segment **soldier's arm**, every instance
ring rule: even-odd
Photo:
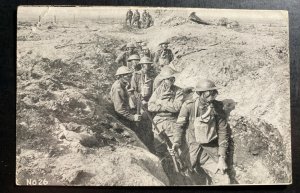
[[[148,110],[151,112],[157,112],[161,110],[161,104],[157,103],[156,104],[158,97],[159,99],[159,93],[161,89],[159,88],[157,88],[154,92],[150,98],[148,102]]]
[[[174,141],[172,142],[176,143],[181,144],[182,134],[184,133],[184,129],[186,128],[189,121],[190,112],[188,106],[188,102],[184,102],[180,110],[179,116],[178,116],[174,130]]]
[[[153,91],[152,89],[153,93],[158,87],[161,80],[162,79],[158,76],[160,75],[156,76],[153,82]]]
[[[227,148],[228,150],[229,140],[229,126],[227,122],[226,117],[222,115],[218,115],[217,121],[218,129],[218,141],[219,149],[218,154],[221,156],[226,156]]]
[[[131,79],[131,84],[130,82],[131,88],[132,88],[136,91],[138,91],[138,75],[135,73],[133,73],[133,75]]]
[[[170,51],[170,61],[173,61],[174,57],[174,56],[171,50]]]
[[[115,62],[119,64],[124,58],[125,54],[126,53],[124,53],[120,54],[116,59]]]
[[[127,111],[124,101],[125,98],[124,95],[125,94],[123,90],[117,89],[112,94],[112,100],[114,104],[114,108],[116,112],[127,119],[131,121],[134,121],[134,117],[131,113]]]
[[[181,108],[183,101],[183,93],[181,89],[178,89],[176,92],[176,94],[174,100],[164,101],[162,104],[161,110],[164,111],[168,111],[174,113],[179,112]]]
[[[159,59],[161,53],[159,49],[156,53],[155,51],[154,57],[154,61],[153,59],[154,63],[157,63]]]

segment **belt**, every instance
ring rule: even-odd
[[[157,113],[156,116],[163,117],[175,117],[179,114],[177,113],[163,112],[159,113]]]

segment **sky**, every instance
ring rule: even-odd
[[[20,6],[18,9],[18,20],[37,19],[41,14],[45,18],[53,18],[54,14],[58,18],[73,18],[74,16],[77,18],[120,18],[125,17],[127,10],[130,8],[133,10],[138,9],[141,13],[143,9],[147,9],[150,12],[158,9],[167,10],[169,9],[176,10],[179,16],[188,16],[189,12],[195,11],[197,15],[201,18],[218,18],[225,17],[233,19],[252,20],[258,19],[277,20],[287,20],[288,16],[287,11],[273,10],[248,10],[226,9],[213,9],[191,8],[169,8],[151,7],[153,8],[146,7],[112,7],[108,6],[104,7],[98,7],[94,6],[86,7],[79,6],[73,7],[63,7],[45,6],[41,7],[35,6]]]

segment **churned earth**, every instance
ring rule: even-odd
[[[113,110],[109,95],[110,88],[115,79],[114,75],[118,66],[114,62],[121,46],[128,42],[138,40],[146,41],[152,52],[156,51],[159,41],[168,40],[175,56],[173,67],[181,72],[175,83],[182,87],[191,87],[198,79],[207,78],[214,80],[220,88],[218,98],[224,102],[232,132],[231,161],[233,167],[230,171],[233,183],[247,184],[291,183],[290,127],[288,37],[287,23],[253,23],[213,20],[206,20],[212,25],[201,25],[190,21],[170,11],[161,12],[155,11],[153,15],[155,20],[154,26],[147,29],[131,29],[118,22],[111,24],[107,21],[99,23],[91,21],[79,21],[74,24],[63,22],[56,24],[45,23],[39,28],[33,28],[33,22],[19,22],[17,37],[17,110],[16,130],[17,148],[16,178],[17,184],[28,185],[35,180],[52,185],[112,185],[129,186],[149,185],[153,186],[170,185],[165,173],[164,173],[159,159],[148,151],[132,130],[119,122]]]

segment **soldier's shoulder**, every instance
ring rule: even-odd
[[[223,105],[224,106],[222,101],[215,100],[213,103],[214,103],[215,108],[218,108],[223,109]]]
[[[142,73],[140,69],[139,71],[135,71],[133,72],[133,76],[141,76]]]
[[[195,101],[195,99],[189,99],[183,102],[185,103],[182,103],[186,106],[191,106]]]
[[[113,83],[112,88],[116,88],[121,87],[121,82],[118,80],[117,80]]]
[[[216,99],[213,103],[216,111],[218,115],[223,116],[225,115],[224,106],[223,102],[221,101],[217,101]]]
[[[185,103],[190,104],[190,103],[194,103],[196,99],[189,99],[185,101]]]
[[[123,51],[119,53],[119,56],[124,56],[126,53],[126,51]]]

